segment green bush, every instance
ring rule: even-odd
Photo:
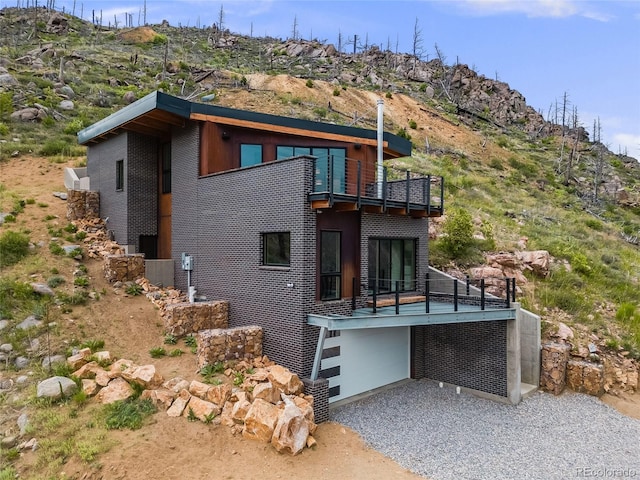
[[[414,130],[417,129],[417,122],[413,119],[409,121],[409,127]]]
[[[47,285],[52,288],[55,288],[60,285],[64,283],[65,283],[65,279],[63,277],[59,276],[53,276],[47,280]]]
[[[84,122],[80,119],[75,119],[71,120],[65,127],[63,131],[66,134],[72,135],[76,135],[78,132],[84,128]]]
[[[450,254],[452,258],[456,258],[462,254],[473,245],[473,225],[471,215],[465,209],[454,209],[447,217],[443,225],[443,231],[445,235],[442,239],[442,245],[445,251]]]
[[[341,93],[339,88],[334,88],[333,92],[333,96],[340,96]]]
[[[123,429],[127,428],[133,430],[141,428],[145,419],[157,411],[151,400],[141,400],[137,399],[133,400],[117,401],[111,404],[105,406],[106,417],[105,421],[107,429]]]
[[[305,84],[307,88],[313,88],[314,84],[312,80],[310,79],[308,79]]]
[[[29,251],[29,237],[23,233],[12,231],[5,231],[0,237],[0,267],[3,267],[15,264],[28,255]]]
[[[53,139],[45,142],[45,143],[40,150],[40,154],[44,156],[53,156],[63,154],[69,154],[71,150],[70,151],[70,146],[65,140],[59,139]]]

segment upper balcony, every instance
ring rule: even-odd
[[[434,217],[443,215],[444,191],[444,179],[440,176],[422,176],[389,167],[383,167],[379,179],[375,180],[377,172],[370,165],[366,172],[362,161],[339,156],[330,155],[329,157],[317,157],[314,161],[314,169],[313,190],[309,197],[312,209],[332,209],[340,211],[362,210],[371,213],[388,213],[394,215],[403,215],[415,217]]]

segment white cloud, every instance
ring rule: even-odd
[[[578,15],[591,19],[605,22],[614,18],[610,15],[593,9],[589,2],[580,2],[576,0],[461,0],[457,0],[457,6],[473,14],[482,15],[491,15],[513,13],[519,13],[524,14],[529,17],[540,17],[563,18]]]

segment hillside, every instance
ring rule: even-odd
[[[163,337],[152,307],[144,298],[114,291],[101,277],[99,261],[83,259],[88,285],[76,282],[78,263],[51,250],[52,237],[80,241],[64,217],[64,203],[50,194],[63,189],[62,167],[84,164],[84,147],[77,146],[76,132],[154,90],[229,107],[370,128],[374,128],[376,99],[385,100],[385,129],[412,138],[415,155],[396,162],[398,167],[445,176],[445,218],[432,225],[431,263],[455,275],[466,275],[471,267],[485,266],[487,255],[526,250],[547,250],[553,258],[547,276],[523,271],[517,297],[524,307],[542,316],[544,338],[556,340],[563,324],[572,329],[572,354],[606,366],[607,388],[616,403],[628,397],[627,412],[638,412],[638,395],[627,397],[632,391],[625,373],[637,368],[640,357],[640,247],[640,169],[637,160],[610,152],[574,118],[563,126],[548,121],[526,104],[526,98],[505,83],[482,77],[465,65],[448,65],[439,59],[428,62],[374,48],[353,54],[339,53],[334,46],[310,42],[248,37],[211,29],[177,28],[164,24],[135,29],[110,30],[45,8],[4,8],[0,14],[0,238],[13,231],[26,236],[35,252],[13,266],[0,261],[0,319],[16,323],[31,313],[47,314],[38,304],[18,302],[21,282],[49,282],[54,277],[63,277],[58,288],[65,300],[50,320],[56,323],[46,350],[57,354],[90,340],[100,339],[117,355],[149,360],[148,350],[162,344]],[[399,466],[375,456],[351,434],[327,425],[321,446],[337,442],[360,452],[338,462],[328,456],[315,459],[314,469],[335,463],[335,479],[350,461],[370,471],[370,479],[397,475]],[[470,214],[472,232],[465,249],[451,253],[442,241],[447,221],[462,211]],[[31,379],[20,391],[0,395],[11,400],[2,407],[2,416],[14,423],[18,410],[33,400]],[[14,354],[3,358],[28,357],[32,338],[3,329],[0,344],[13,344]],[[160,359],[159,364],[164,374],[190,373],[192,358]],[[163,424],[148,438],[136,434],[130,445],[164,441],[178,426]],[[112,467],[115,478],[131,478],[135,458],[119,471],[117,453],[111,452],[103,464]],[[104,431],[88,432],[80,423],[70,425],[69,439],[81,429],[90,445],[102,442]],[[295,475],[296,465],[285,466],[269,452],[259,451],[273,467]],[[89,422],[94,414],[71,403],[63,412]],[[34,475],[43,465],[28,457],[20,461],[20,471]],[[257,454],[231,437],[223,439],[246,459]],[[0,382],[16,379],[22,373],[10,367],[0,371]],[[46,436],[51,414],[37,410],[42,435]],[[85,463],[67,452],[73,469],[81,473]],[[78,291],[86,292],[85,305],[72,304]],[[196,449],[189,460],[194,463],[207,453]],[[168,447],[160,453],[169,460],[176,454]],[[34,378],[46,374],[43,368],[33,366]],[[65,455],[49,446],[50,455]],[[88,478],[100,478],[94,470]],[[127,442],[125,433],[117,441]]]

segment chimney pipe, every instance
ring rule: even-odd
[[[383,187],[383,137],[384,125],[383,121],[384,103],[383,99],[378,99],[377,102],[377,174],[378,194],[378,198],[383,198],[383,193],[382,191]]]

